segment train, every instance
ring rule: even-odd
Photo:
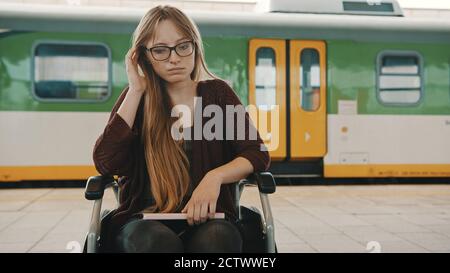
[[[270,170],[275,177],[371,178],[434,177],[450,177],[450,19],[406,16],[395,0],[387,0],[377,4],[359,0],[337,1],[341,5],[320,5],[290,6],[284,1],[275,1],[268,12],[185,11],[199,27],[203,40],[208,68],[231,86],[244,104],[257,106],[252,115],[263,139],[270,148],[271,164]],[[92,159],[93,145],[105,126],[114,103],[127,84],[124,57],[131,44],[131,35],[146,10],[141,8],[73,7],[3,4],[0,8],[0,182],[54,180],[82,180],[97,174]],[[274,124],[278,131],[270,131]],[[289,1],[302,3],[315,1]],[[257,119],[265,114],[267,119]]]

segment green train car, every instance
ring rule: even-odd
[[[187,12],[198,25],[203,37],[207,63],[213,72],[228,82],[245,104],[256,106],[252,117],[269,149],[272,159],[271,171],[277,177],[300,177],[304,176],[337,177],[450,177],[450,20],[442,18],[418,18],[404,16],[395,1],[383,1],[379,7],[355,0],[322,12],[301,12],[289,7],[289,13],[282,8],[264,13]],[[14,5],[3,4],[0,12],[0,181],[45,180],[82,180],[97,173],[92,162],[92,149],[96,139],[103,130],[116,99],[127,84],[124,57],[131,43],[131,34],[146,10],[132,9],[36,6],[28,10]]]

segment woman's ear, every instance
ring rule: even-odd
[[[141,66],[139,64],[137,65],[138,69],[138,73],[141,77],[145,77],[145,75],[142,69],[141,70]]]
[[[147,57],[145,53],[145,48],[144,50],[141,46],[141,50],[139,51],[138,62],[138,73],[141,74],[143,72],[142,68],[153,70],[153,68],[151,62]]]

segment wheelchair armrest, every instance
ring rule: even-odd
[[[259,192],[269,194],[274,193],[276,189],[275,181],[271,173],[269,172],[255,172],[250,175],[245,179],[241,180],[239,183],[240,185],[244,184],[250,184],[257,185],[259,190]]]
[[[85,192],[85,198],[88,200],[95,200],[102,199],[104,194],[104,190],[110,185],[115,182],[114,177],[112,176],[90,176],[88,180],[86,185]]]

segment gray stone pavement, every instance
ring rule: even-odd
[[[373,185],[341,186],[279,186],[276,193],[269,196],[275,221],[276,240],[279,252],[313,253],[336,252],[371,252],[375,251],[386,252],[450,252],[450,185]],[[84,199],[84,188],[72,189],[0,189],[0,252],[79,252],[87,230],[93,202]],[[256,187],[250,187],[244,191],[241,204],[261,208],[258,193]],[[103,208],[113,208],[115,204],[114,197],[111,191],[106,191],[103,204]]]

